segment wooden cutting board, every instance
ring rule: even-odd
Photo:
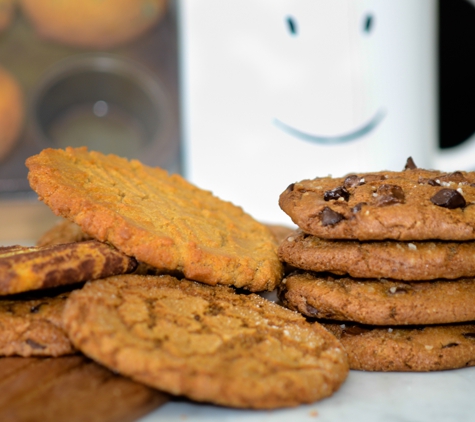
[[[163,393],[116,374],[90,360],[82,355],[54,358],[32,358],[10,357],[0,358],[0,421],[5,422],[51,422],[65,421],[72,422],[82,421],[93,422],[126,422],[138,419],[169,400],[169,396]]]

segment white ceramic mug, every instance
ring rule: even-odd
[[[240,206],[260,220],[277,223],[290,221],[278,206],[278,196],[291,183],[304,178],[381,170],[402,170],[409,155],[419,167],[431,167],[437,144],[436,57],[436,1],[431,0],[179,0],[180,53],[185,175],[193,182]]]

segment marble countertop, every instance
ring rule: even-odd
[[[237,410],[183,401],[172,401],[141,419],[140,422],[183,422],[208,421],[231,422],[239,421],[254,422],[275,422],[304,421],[327,422],[341,421],[362,422],[428,422],[475,421],[475,402],[473,395],[475,388],[475,367],[455,370],[425,373],[377,373],[357,371],[351,371],[347,380],[333,396],[316,403],[295,408],[270,411]]]

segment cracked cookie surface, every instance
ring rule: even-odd
[[[39,247],[15,246],[0,247],[0,295],[10,294],[76,283],[133,271],[137,266],[136,260],[126,255],[109,245],[95,240]]]
[[[338,341],[318,324],[310,324],[300,315],[253,294],[238,294],[226,286],[211,286],[186,280],[179,280],[170,276],[149,276],[123,275],[89,283],[71,295],[63,315],[63,322],[73,344],[85,354],[109,368],[146,384],[176,395],[184,395],[195,400],[236,407],[273,408],[309,403],[328,396],[338,389],[348,373],[346,357]]]
[[[297,230],[280,243],[278,252],[281,260],[297,268],[318,272],[329,272],[340,275],[347,274],[356,278],[387,278],[410,281],[430,280],[440,278],[452,279],[475,276],[475,242],[423,241],[404,242],[391,240],[362,242],[355,240],[329,240],[306,234]]]
[[[355,370],[376,371],[419,372],[444,370],[475,366],[475,327],[474,323],[425,326],[397,327],[386,327],[364,326],[348,323],[343,324],[323,323],[323,325],[341,341],[348,355],[350,368]]]
[[[17,295],[6,298],[0,298],[0,355],[5,356],[19,355],[24,357],[33,356],[59,356],[71,354],[76,352],[62,327],[61,315],[70,292],[65,292],[54,295],[48,295],[41,292],[35,292],[35,294]]]
[[[286,277],[279,287],[279,296],[284,304],[292,310],[296,310],[309,317],[351,321],[367,324],[378,325],[440,324],[475,320],[475,279],[438,280],[419,282],[407,282],[391,280],[367,280],[328,276],[324,274],[315,274],[307,273],[294,273]]]
[[[280,195],[279,205],[303,231],[321,238],[332,239],[381,240],[385,239],[408,240],[426,240],[430,239],[453,240],[475,240],[475,172],[444,173],[440,171],[414,168],[400,172],[386,171],[354,175],[338,178],[325,177],[293,183]]]
[[[105,155],[82,148],[61,150],[47,149],[27,160],[29,182],[40,198],[57,214],[77,223],[85,233],[101,241],[107,241],[128,255],[134,256],[140,261],[167,272],[180,271],[188,278],[211,284],[226,284],[246,288],[252,291],[273,290],[282,277],[282,265],[277,256],[277,242],[269,229],[244,212],[241,208],[214,196],[209,192],[192,185],[179,175],[170,175],[164,170],[146,166],[135,160],[130,161],[113,155]]]

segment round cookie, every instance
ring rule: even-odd
[[[400,281],[376,280],[361,280],[344,277],[339,278],[323,274],[293,273],[285,278],[279,288],[279,297],[286,307],[296,310],[309,317],[358,322],[363,324],[382,325],[440,324],[475,320],[475,279],[441,280],[408,283]]]
[[[350,368],[355,370],[376,371],[390,371],[415,372],[444,370],[475,366],[475,324],[461,324],[426,326],[396,327],[384,327],[361,326],[348,323],[343,324],[323,323],[323,325],[341,341],[348,355]]]
[[[300,315],[253,294],[237,294],[227,286],[212,286],[166,276],[149,276],[126,275],[112,277],[88,284],[70,296],[63,315],[64,326],[73,344],[85,354],[108,368],[165,392],[186,396],[194,400],[235,407],[268,409],[310,403],[328,396],[338,389],[348,374],[346,357],[338,341],[319,324],[310,324]]]
[[[37,0],[20,0],[20,4],[24,13],[33,25],[40,36],[63,44],[81,47],[102,49],[114,47],[120,44],[131,41],[144,33],[161,19],[166,10],[168,0],[83,0],[79,1]]]
[[[46,247],[34,247],[16,246],[0,247],[0,295],[4,295],[77,283],[134,271],[137,266],[136,260],[122,253],[109,245],[93,240],[88,241],[57,245]]]
[[[23,94],[20,86],[14,76],[0,66],[0,162],[4,159],[13,148],[19,137],[23,125],[24,113]]]
[[[20,295],[0,299],[0,356],[7,356],[17,355],[25,357],[32,356],[58,356],[75,353],[75,350],[62,328],[61,317],[69,292],[66,292],[54,295]]]
[[[439,278],[454,279],[462,277],[475,277],[475,242],[422,241],[402,242],[389,240],[385,241],[373,241],[363,242],[352,240],[328,240],[296,231],[288,236],[280,245],[278,252],[281,260],[297,268],[318,272],[329,272],[339,275],[347,274],[356,278],[387,278],[410,281],[431,280]]]
[[[165,170],[146,166],[135,160],[130,161],[113,155],[105,155],[82,148],[61,150],[47,149],[27,160],[29,184],[53,211],[77,223],[85,233],[101,241],[107,241],[128,255],[136,257],[140,261],[166,272],[180,271],[188,278],[210,284],[230,284],[254,291],[273,290],[282,278],[282,265],[277,256],[277,244],[275,238],[266,226],[256,221],[239,207],[215,197],[212,193],[198,188],[177,174],[169,175]]]
[[[280,195],[279,205],[303,231],[321,238],[335,239],[380,240],[386,239],[405,240],[475,240],[475,172],[465,172],[443,173],[439,171],[408,168],[401,172],[384,171],[337,178],[326,177],[307,180],[292,184]]]

